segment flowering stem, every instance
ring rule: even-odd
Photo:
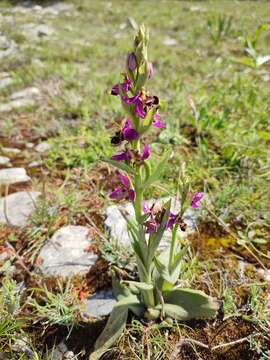
[[[170,269],[172,264],[174,251],[175,249],[176,240],[177,236],[178,225],[177,223],[173,226],[172,231],[172,239],[170,245],[169,263],[169,269]]]

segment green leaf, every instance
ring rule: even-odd
[[[183,308],[186,312],[186,315],[180,320],[186,320],[196,318],[205,318],[214,317],[218,309],[218,304],[216,300],[207,295],[202,291],[184,288],[180,288],[169,291],[163,293],[164,300],[166,304],[173,304]]]
[[[109,159],[105,160],[104,161],[110,164],[111,165],[112,165],[120,170],[124,171],[130,175],[134,175],[134,169],[128,165],[123,162],[120,162]]]
[[[115,306],[112,311],[106,325],[104,329],[96,341],[94,348],[95,351],[90,355],[89,360],[99,360],[104,353],[118,340],[122,333],[126,325],[127,318],[128,314],[128,306]]]
[[[153,289],[153,285],[152,284],[148,284],[144,282],[129,281],[125,281],[125,283],[134,285],[136,287],[141,290],[151,290]]]
[[[155,171],[152,172],[152,173],[147,180],[143,185],[143,188],[144,190],[150,186],[151,184],[159,179],[166,164],[170,155],[170,151],[166,151],[168,152],[165,152],[160,161],[157,165]]]
[[[163,307],[163,309],[166,315],[172,318],[180,321],[188,318],[188,314],[186,310],[182,307],[174,304],[165,303]]]

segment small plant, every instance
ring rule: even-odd
[[[147,49],[149,38],[148,32],[143,25],[139,30],[134,42],[134,50],[127,56],[126,70],[123,81],[112,88],[112,95],[119,97],[126,115],[122,125],[112,138],[111,143],[115,146],[124,145],[122,150],[113,156],[108,162],[117,168],[119,186],[110,194],[110,198],[117,201],[128,200],[132,202],[135,214],[135,221],[123,213],[127,222],[137,265],[139,281],[118,281],[114,275],[113,280],[114,293],[118,301],[114,307],[105,328],[96,342],[94,352],[90,356],[90,360],[97,360],[119,337],[124,329],[129,311],[138,317],[153,321],[160,320],[172,321],[215,316],[217,309],[216,301],[201,291],[179,287],[178,280],[182,269],[181,264],[188,248],[179,241],[179,229],[184,232],[186,228],[183,216],[188,207],[199,208],[204,193],[198,193],[191,195],[190,183],[182,170],[179,183],[179,190],[180,198],[178,211],[171,212],[171,200],[166,201],[160,207],[156,204],[149,205],[144,199],[144,195],[155,182],[160,179],[164,166],[169,161],[170,153],[166,152],[152,167],[148,160],[151,154],[150,147],[145,141],[145,135],[153,128],[164,129],[166,126],[159,113],[160,103],[159,98],[150,94],[145,88],[145,84],[153,75],[153,66],[148,60]],[[166,230],[171,230],[171,241],[168,250],[159,251],[159,246]]]
[[[207,21],[207,28],[211,38],[216,46],[219,43],[221,39],[228,35],[231,29],[232,21],[232,16],[226,16],[221,14],[215,15],[213,14],[208,16]]]
[[[42,289],[38,288],[33,290],[36,294],[37,299],[32,297],[28,300],[28,304],[32,306],[33,310],[36,314],[37,318],[42,320],[42,324],[45,326],[52,325],[56,324],[66,326],[72,330],[73,326],[78,325],[78,315],[80,308],[79,304],[77,302],[75,295],[72,295],[70,281],[68,281],[65,287],[59,282],[58,283],[59,292],[56,294],[48,290],[46,286]]]
[[[262,33],[268,29],[269,29],[269,26],[265,24],[260,24],[257,28],[254,34],[252,35],[248,35],[241,37],[240,38],[240,42],[241,41],[247,54],[247,56],[241,58],[236,60],[237,62],[242,64],[243,65],[253,68],[258,68],[267,63],[270,61],[270,56],[269,54],[265,55],[263,55],[259,52],[258,45],[260,38]]]

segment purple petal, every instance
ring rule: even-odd
[[[153,116],[153,120],[158,121],[162,120],[161,119],[161,117],[159,113],[155,113]]]
[[[111,90],[111,95],[117,96],[117,94],[118,96],[120,92],[119,91],[119,84],[117,84],[113,86]]]
[[[202,199],[204,195],[202,192],[197,192],[197,194],[196,192],[192,198],[191,202],[191,206],[194,210],[195,209],[200,207],[200,202]]]
[[[151,212],[150,208],[149,207],[145,201],[143,201],[142,204],[142,209],[145,214],[147,214]]]
[[[124,139],[128,141],[132,141],[138,139],[139,135],[137,131],[134,129],[130,128],[126,128],[123,132]]]
[[[119,176],[120,180],[124,187],[127,187],[125,188],[130,189],[130,182],[127,176],[124,175],[120,173]]]
[[[137,101],[140,95],[140,93],[139,93],[134,96],[130,98],[127,96],[121,96],[122,101],[127,104],[129,105],[131,104],[135,104]]]
[[[115,161],[130,161],[131,159],[131,157],[128,151],[124,151],[124,152],[119,153],[112,156],[111,159]]]
[[[124,125],[123,130],[126,129],[130,128],[132,125],[132,120],[131,119],[127,119]]]
[[[164,124],[162,121],[157,120],[153,120],[152,123],[153,126],[158,128],[162,129],[166,128],[165,122]]]
[[[165,227],[167,229],[173,228],[172,227],[174,224],[177,218],[177,215],[174,214],[170,212],[169,217],[169,219]]]
[[[136,196],[135,191],[132,189],[130,189],[128,194],[128,198],[130,201],[134,201]]]
[[[136,115],[141,118],[145,118],[146,114],[147,113],[143,111],[143,105],[141,101],[139,99],[136,103],[135,112]]]
[[[145,159],[149,158],[150,154],[150,149],[148,145],[146,144],[144,145],[143,154],[141,158],[143,160],[147,160]]]
[[[123,90],[126,92],[128,91],[130,87],[132,82],[131,81],[127,76],[125,80],[121,85]]]
[[[118,187],[109,195],[111,199],[118,200],[120,200],[122,197],[122,188],[120,187]]]

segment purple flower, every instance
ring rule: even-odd
[[[129,89],[132,83],[130,79],[127,77],[126,76],[125,80],[121,85],[121,86],[123,90],[123,91],[127,92]]]
[[[123,136],[124,140],[131,142],[132,141],[138,139],[139,135],[137,131],[130,126],[132,126],[132,122],[131,119],[128,119],[125,124],[121,131],[122,131]]]
[[[128,92],[132,83],[132,81],[126,76],[125,75],[125,79],[123,83],[114,85],[111,90],[111,95],[118,96],[120,93],[120,85],[124,92]]]
[[[128,177],[120,173],[119,176],[119,178],[121,182],[121,186],[117,187],[110,195],[110,198],[117,201],[125,199],[126,200],[134,201],[136,196],[135,192],[131,187],[130,181],[129,181]]]
[[[197,192],[197,194],[196,192],[192,198],[191,202],[191,206],[194,210],[195,209],[200,207],[200,202],[202,199],[204,195],[202,192]]]
[[[136,116],[142,118],[143,120],[146,116],[146,113],[143,108],[143,104],[141,100],[139,99],[136,100],[135,112]]]
[[[128,70],[133,71],[137,68],[136,57],[134,53],[133,52],[129,54],[127,58],[127,66]]]
[[[136,104],[140,96],[140,92],[139,91],[136,95],[130,98],[127,96],[121,96],[122,101],[126,104],[128,105],[135,104]]]
[[[117,84],[113,86],[111,90],[111,95],[118,96],[120,92],[119,89],[119,84]]]
[[[152,126],[153,125],[155,127],[162,129],[166,128],[166,127],[165,123],[160,120],[161,118],[159,113],[155,113],[153,116]]]
[[[120,153],[116,154],[111,157],[112,160],[117,161],[129,161],[131,160],[131,156],[129,151],[127,150],[125,151],[124,151]]]
[[[166,230],[169,229],[173,228],[172,227],[175,223],[177,219],[177,216],[179,215],[176,215],[171,212],[169,214],[169,219],[165,226]]]
[[[151,79],[153,75],[153,70],[154,72],[153,68],[153,64],[149,62],[147,65],[147,71],[148,79]]]
[[[146,143],[144,146],[143,153],[141,157],[142,162],[143,161],[149,158],[150,154],[150,149],[148,145]]]

